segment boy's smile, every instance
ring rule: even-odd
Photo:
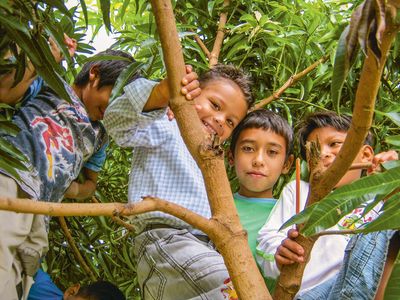
[[[200,95],[194,99],[196,110],[204,126],[205,130],[209,133],[218,135],[222,141],[226,140],[231,134],[233,130],[245,116],[248,108],[244,95],[240,88],[233,82],[223,78],[207,82],[202,88],[202,91]]]
[[[286,142],[284,137],[275,133],[270,130],[265,130],[261,128],[247,128],[240,133],[236,145],[233,160],[235,167],[236,174],[240,183],[239,194],[246,197],[265,198],[272,198],[273,187],[282,173],[287,173],[291,163],[286,164]]]

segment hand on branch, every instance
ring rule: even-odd
[[[281,245],[277,249],[275,255],[275,259],[278,269],[281,270],[282,266],[291,264],[296,263],[304,263],[304,250],[301,245],[297,243],[294,239],[298,237],[299,233],[296,229],[292,229],[288,231],[288,237],[282,241]]]
[[[60,62],[64,59],[62,51],[59,48],[55,41],[51,36],[49,39],[50,48],[53,55],[53,56],[58,64]],[[77,42],[75,39],[71,38],[66,34],[64,32],[64,43],[67,47],[70,57],[74,57],[77,47]]]
[[[393,150],[390,150],[386,152],[382,152],[375,155],[372,161],[372,166],[367,170],[367,174],[369,175],[377,172],[381,172],[381,164],[385,162],[393,160],[397,160],[399,159],[398,154],[397,152]]]

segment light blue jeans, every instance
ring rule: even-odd
[[[170,228],[161,228],[146,231],[137,236],[134,241],[134,253],[137,264],[137,276],[142,294],[143,300],[158,299],[156,300],[205,299],[215,300],[224,299],[235,299],[231,296],[236,293],[230,280],[229,275],[222,257],[211,244],[200,240],[190,233],[185,229],[181,230]]]
[[[314,288],[299,295],[296,299],[301,300],[320,300],[318,299],[334,300],[338,299],[343,300],[374,300],[384,268],[390,242],[391,239],[396,232],[392,230],[382,231],[365,234],[361,234],[353,236],[346,249],[343,264],[338,275]]]

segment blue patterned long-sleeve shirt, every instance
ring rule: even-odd
[[[128,198],[131,203],[141,201],[143,196],[151,195],[180,205],[208,218],[211,216],[207,195],[202,174],[195,161],[189,152],[182,138],[176,120],[168,121],[165,109],[148,112],[142,112],[153,88],[158,83],[143,79],[138,79],[128,85],[124,89],[124,94],[111,103],[105,112],[104,124],[108,132],[118,145],[133,148],[132,166],[129,181]],[[149,224],[162,223],[177,228],[187,228],[194,233],[200,232],[191,228],[188,224],[170,215],[160,212],[150,212],[135,216],[135,223],[139,231]]]

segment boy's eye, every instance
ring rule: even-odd
[[[330,147],[337,147],[342,145],[344,143],[340,141],[335,141],[330,143]]]
[[[267,152],[269,156],[274,156],[278,155],[278,151],[274,150],[268,150]]]
[[[243,152],[252,152],[253,150],[253,148],[249,146],[242,146],[241,148]]]
[[[214,109],[216,109],[218,112],[220,110],[220,106],[216,103],[215,102],[211,102]]]
[[[234,128],[234,122],[232,120],[228,119],[227,122],[227,123],[230,128]]]

